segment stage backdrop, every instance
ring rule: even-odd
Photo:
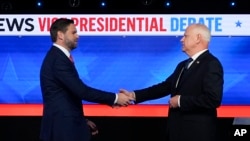
[[[0,22],[0,104],[42,104],[42,100],[39,79],[39,72],[42,61],[46,53],[52,45],[49,34],[49,28],[52,22],[58,18],[70,18],[74,20],[80,37],[77,48],[72,52],[74,56],[76,66],[80,76],[84,83],[92,87],[111,92],[117,92],[121,88],[132,90],[144,88],[165,80],[171,74],[178,63],[188,57],[181,50],[181,45],[180,40],[184,33],[185,28],[192,23],[202,23],[207,25],[210,29],[213,36],[210,45],[210,51],[221,60],[225,74],[225,79],[223,101],[223,105],[250,105],[250,50],[249,46],[250,42],[250,15],[0,15]],[[169,96],[163,98],[142,103],[143,104],[167,104]],[[84,104],[90,104],[87,101],[83,101]]]

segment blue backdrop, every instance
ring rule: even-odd
[[[177,63],[188,57],[181,51],[181,45],[180,41],[181,37],[171,36],[80,36],[78,47],[72,52],[74,56],[76,66],[80,76],[84,82],[89,86],[108,91],[116,92],[121,88],[132,90],[147,87],[165,80],[173,71],[176,67]],[[39,82],[39,72],[42,61],[46,53],[51,46],[51,41],[49,36],[0,36],[0,103],[17,103],[21,104],[30,103],[42,103],[41,92]],[[225,74],[225,78],[223,104],[238,105],[250,105],[250,50],[249,46],[250,42],[250,37],[213,37],[210,46],[210,51],[221,60]],[[160,99],[145,102],[142,104],[166,104],[169,97],[165,97]]]

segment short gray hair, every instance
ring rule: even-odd
[[[197,23],[196,25],[195,23],[195,29],[194,27],[195,31],[196,32],[202,35],[203,39],[207,41],[208,42],[210,42],[211,38],[211,32],[207,26],[206,25]]]

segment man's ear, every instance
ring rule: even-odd
[[[64,34],[60,31],[58,31],[57,34],[58,36],[56,37],[60,40],[63,40],[64,38]]]
[[[202,38],[201,34],[197,34],[196,39],[196,43],[199,44],[201,42]]]

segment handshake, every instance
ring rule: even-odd
[[[135,99],[135,94],[134,92],[130,92],[124,89],[121,89],[120,89],[118,94],[117,92],[117,99],[115,104],[119,106],[127,106],[134,103]]]

